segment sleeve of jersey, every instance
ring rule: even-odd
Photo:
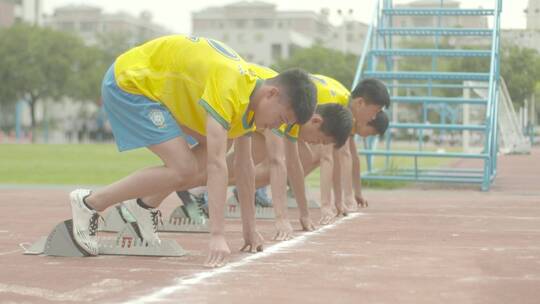
[[[227,130],[230,130],[232,120],[234,112],[234,92],[235,88],[229,81],[225,81],[226,78],[211,77],[206,83],[206,87],[199,103],[211,116]]]
[[[298,140],[299,129],[299,125],[295,124],[289,124],[291,125],[283,124],[277,129],[272,129],[272,132],[282,137],[285,137],[290,140],[294,142]]]

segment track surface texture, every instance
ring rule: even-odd
[[[289,214],[295,229],[295,238],[286,242],[272,242],[274,228],[272,220],[258,220],[256,224],[267,241],[264,253],[250,254],[238,252],[242,244],[241,226],[239,220],[227,220],[227,235],[232,253],[228,266],[218,269],[203,268],[207,246],[208,234],[163,233],[161,238],[174,238],[191,254],[177,258],[127,257],[102,256],[90,258],[64,258],[23,255],[19,243],[32,242],[45,235],[59,222],[70,217],[68,194],[72,187],[0,186],[0,303],[146,303],[151,302],[186,303],[393,303],[540,303],[540,150],[536,148],[531,155],[501,156],[499,162],[499,174],[490,192],[480,192],[476,186],[451,188],[422,185],[400,190],[366,190],[365,195],[371,204],[368,208],[309,233],[301,232],[297,210],[290,209]],[[180,201],[171,195],[163,205],[163,214],[167,215]],[[312,209],[312,218],[318,221],[319,211]]]

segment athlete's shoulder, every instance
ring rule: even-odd
[[[278,72],[268,67],[263,66],[255,63],[248,63],[248,65],[250,72],[254,74],[257,77],[263,79],[267,79],[272,78],[278,75]]]

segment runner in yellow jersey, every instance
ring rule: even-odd
[[[244,248],[250,251],[261,250],[263,241],[255,229],[253,201],[254,185],[254,170],[249,133],[253,131],[255,125],[272,129],[284,123],[305,123],[313,114],[316,101],[316,89],[306,73],[298,69],[290,70],[263,81],[249,72],[247,63],[235,52],[223,43],[211,39],[174,35],[156,39],[134,48],[119,56],[103,78],[102,92],[105,111],[111,124],[116,143],[120,151],[146,147],[162,160],[163,165],[140,170],[113,184],[93,192],[87,189],[74,190],[70,195],[74,227],[73,232],[76,242],[91,255],[98,254],[96,231],[100,212],[117,203],[125,201],[127,207],[136,217],[141,227],[144,239],[149,242],[160,242],[156,232],[158,212],[156,208],[169,193],[206,184],[209,190],[210,211],[212,215],[210,249],[206,265],[213,267],[222,265],[230,252],[224,236],[224,207],[228,172],[225,155],[233,138],[237,157],[233,169],[243,174],[236,174],[244,223]],[[194,136],[200,144],[192,150],[186,141],[186,135]]]
[[[287,174],[293,180],[300,180],[303,186],[304,176],[301,169],[300,157],[298,153],[297,144],[298,130],[302,135],[301,141],[307,140],[314,143],[334,143],[338,146],[344,145],[352,129],[352,115],[346,107],[348,100],[348,95],[340,99],[334,99],[340,94],[338,90],[347,90],[336,85],[336,92],[329,92],[326,86],[319,85],[316,90],[319,104],[313,117],[304,125],[300,127],[296,124],[285,124],[279,129],[266,129],[257,127],[257,131],[252,136],[252,153],[258,170],[269,170],[272,177],[261,180],[256,180],[256,184],[262,182],[266,186],[268,181],[271,185],[272,197],[276,218],[276,224],[277,232],[274,239],[279,240],[284,240],[290,237],[292,230],[286,212],[286,188]],[[251,64],[250,71],[262,79],[274,78],[278,73],[269,68]],[[304,230],[311,230],[315,228],[310,220],[307,208],[301,208],[301,215],[300,219]],[[298,169],[292,168],[287,171],[284,157],[297,161]],[[192,189],[191,194],[201,195],[204,189]],[[229,155],[227,163],[232,164],[233,155]],[[186,198],[191,196],[187,193],[181,193],[180,196]],[[288,139],[284,145],[283,134],[286,134]],[[194,203],[193,199],[186,199],[185,203]],[[230,174],[229,181],[233,181],[235,176]],[[309,125],[309,131],[302,130]],[[332,103],[332,99],[338,101]]]
[[[352,109],[355,122],[354,133],[364,137],[384,133],[388,125],[388,119],[381,109],[388,106],[390,101],[387,89],[382,82],[374,79],[365,79],[354,89],[352,98],[348,90],[336,80],[323,75],[310,75],[317,87],[318,108],[315,115],[304,125],[282,125],[277,133],[285,136],[290,141],[285,141],[285,152],[280,152],[280,143],[265,135],[268,150],[269,164],[266,168],[262,165],[257,167],[256,184],[261,185],[272,184],[272,199],[276,212],[278,231],[278,238],[286,238],[293,232],[287,219],[284,197],[285,190],[284,181],[277,181],[275,186],[270,177],[279,176],[275,172],[283,169],[283,158],[278,155],[285,153],[286,172],[299,207],[301,216],[300,220],[304,229],[308,229],[313,226],[309,217],[304,180],[304,176],[320,165],[321,169],[321,224],[328,224],[336,215],[331,203],[332,197],[332,187],[334,192],[334,202],[338,215],[354,210],[356,197],[359,204],[364,201],[361,194],[359,163],[354,140],[349,139],[350,132],[333,138],[328,134],[339,134],[340,123],[347,119],[339,115],[316,115],[324,113],[324,105],[338,104]],[[267,68],[254,65],[252,69],[264,78],[272,75]]]
[[[254,151],[259,145],[258,154],[262,155],[265,149],[267,161],[257,166],[257,172],[256,185],[262,185],[271,184],[272,200],[276,216],[276,240],[285,240],[291,237],[292,228],[288,219],[286,201],[286,189],[287,175],[293,186],[293,190],[299,199],[300,221],[303,229],[308,231],[314,229],[314,225],[310,219],[305,192],[302,158],[310,156],[299,154],[299,145],[325,143],[340,147],[344,145],[352,129],[352,116],[347,107],[349,97],[348,92],[339,82],[325,76],[317,75],[310,75],[317,88],[317,101],[318,105],[314,116],[304,125],[293,124],[283,125],[278,129],[264,132],[264,136],[254,136],[253,141]],[[251,69],[261,78],[271,77],[274,73],[271,69],[252,64]],[[288,140],[283,141],[276,135],[285,136]]]
[[[355,208],[355,196],[362,199],[360,183],[360,166],[355,144],[351,137],[357,134],[363,137],[384,133],[388,125],[388,118],[381,109],[389,103],[387,88],[379,81],[370,78],[362,81],[353,92],[354,98],[350,98],[350,92],[336,80],[322,75],[310,75],[317,87],[318,106],[316,112],[306,124],[299,126],[295,124],[283,125],[277,130],[259,130],[252,137],[252,148],[255,162],[257,166],[256,183],[257,187],[271,185],[273,206],[275,211],[277,232],[274,238],[279,241],[290,238],[293,231],[287,216],[286,199],[286,177],[288,176],[300,210],[300,221],[304,230],[312,230],[314,226],[309,215],[305,190],[304,177],[317,167],[321,166],[321,203],[322,211],[321,224],[327,224],[335,217]],[[278,73],[267,67],[251,64],[250,70],[262,79],[273,77]],[[355,127],[351,135],[351,113],[343,107],[348,105],[357,113]],[[331,191],[334,190],[336,213],[331,203]],[[192,193],[199,196],[204,189],[194,189]],[[359,205],[366,200],[357,199]],[[276,134],[288,139],[283,141]],[[351,156],[353,165],[351,171]],[[230,176],[232,182],[235,176]],[[355,195],[353,194],[353,181]],[[374,119],[369,117],[375,115]]]

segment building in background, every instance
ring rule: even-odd
[[[446,16],[442,17],[436,16],[423,16],[413,15],[411,16],[392,16],[392,26],[399,28],[429,27],[462,28],[479,28],[488,29],[488,16]],[[486,45],[491,44],[491,37],[452,37],[447,40],[451,46],[470,45]],[[394,6],[397,8],[409,8],[413,9],[430,8],[440,8],[442,3],[438,0],[420,0]],[[460,9],[460,1],[444,1],[441,8],[454,9]],[[396,36],[396,42],[399,43],[402,41],[400,36]],[[415,40],[425,40],[425,38],[414,37]]]
[[[540,30],[540,1],[538,0],[529,0],[527,9],[525,11],[526,16],[527,20],[527,29],[532,30]]]
[[[56,8],[51,16],[47,16],[46,21],[46,25],[58,30],[73,32],[82,37],[86,44],[92,45],[97,43],[100,35],[111,33],[119,33],[127,35],[130,38],[133,45],[145,41],[170,33],[165,28],[153,22],[151,13],[147,11],[141,12],[139,16],[135,16],[122,12],[109,14],[103,12],[101,8],[92,6],[82,5],[69,5]]]
[[[326,47],[335,49],[346,53],[350,53],[358,55],[362,54],[365,39],[368,31],[369,25],[352,19],[344,19],[340,25],[333,28],[331,34],[324,44]]]
[[[299,48],[309,47],[317,43],[327,47],[360,54],[367,29],[367,25],[355,21],[351,21],[339,27],[333,26],[328,19],[330,10],[323,10],[319,13],[311,11],[283,11],[277,10],[274,4],[258,1],[242,1],[219,7],[210,7],[192,14],[192,23],[193,35],[217,39],[226,43],[236,50],[244,59],[263,65],[270,65],[280,59],[285,59],[289,57]]]
[[[520,47],[531,48],[536,50],[540,53],[540,0],[529,0],[527,9],[523,12],[526,14],[527,24],[527,29],[512,29],[502,30],[502,40],[503,46],[516,45]]]
[[[0,27],[7,27],[11,26],[16,23],[21,22],[37,25],[43,25],[43,0],[0,0]]]
[[[440,27],[447,27],[478,28],[488,28],[488,18],[484,16],[446,16],[441,18],[440,19]],[[417,16],[393,16],[394,26],[399,27],[439,27],[439,20],[438,16]],[[419,0],[408,3],[396,5],[395,8],[410,8],[414,9],[429,8],[440,8],[440,0]],[[451,1],[445,0],[443,4],[442,8],[453,9],[460,9],[460,1]]]

